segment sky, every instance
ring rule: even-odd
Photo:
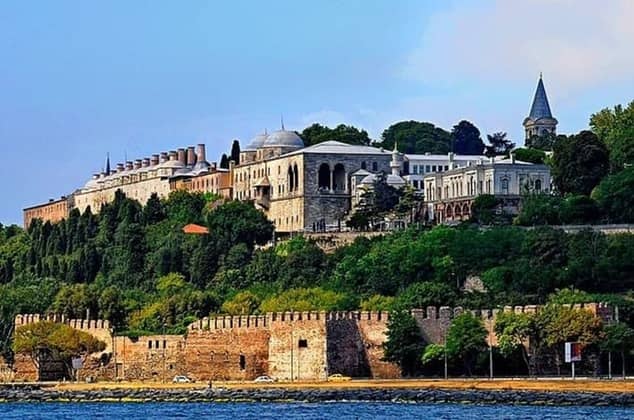
[[[260,131],[279,129],[282,115],[286,129],[300,130],[315,122],[331,126],[343,123],[366,129],[375,140],[391,123],[411,119],[429,121],[448,130],[461,119],[473,121],[483,134],[505,130],[518,145],[523,143],[522,121],[527,116],[540,71],[560,133],[572,133],[587,128],[590,114],[634,99],[634,24],[634,0],[425,1],[421,0],[345,0],[119,1],[95,2],[79,1],[30,2],[6,0],[0,7],[0,223],[22,223],[22,208],[73,192],[103,167],[108,152],[112,163],[205,142],[209,161],[216,161],[236,137],[244,145]]]

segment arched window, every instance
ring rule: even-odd
[[[287,183],[289,187],[289,192],[292,192],[294,189],[294,178],[293,169],[289,165],[287,172]]]
[[[295,190],[298,190],[299,188],[299,173],[297,164],[295,164],[294,167],[294,182]]]
[[[534,190],[537,192],[541,192],[542,188],[542,183],[540,179],[536,179],[534,183]]]
[[[372,162],[372,170],[373,172],[377,172],[378,170],[378,163],[376,162]]]
[[[319,189],[330,189],[330,175],[331,177],[330,169],[329,165],[326,163],[322,163],[319,168],[318,175],[318,185]]]
[[[367,165],[365,161],[362,161],[361,165],[361,169],[365,170],[367,169]]]
[[[336,191],[345,191],[346,187],[346,180],[345,169],[342,163],[337,163],[334,168],[334,172],[333,189]]]

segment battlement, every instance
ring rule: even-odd
[[[14,324],[16,328],[21,326],[39,322],[42,321],[47,321],[66,324],[76,329],[89,331],[102,330],[110,331],[110,326],[109,321],[105,320],[69,319],[65,318],[64,315],[56,314],[40,315],[42,314],[19,314],[15,316]]]
[[[188,325],[188,331],[220,330],[240,328],[250,329],[259,328],[266,328],[268,324],[267,321],[267,316],[259,315],[239,315],[235,316],[227,316],[205,317]]]

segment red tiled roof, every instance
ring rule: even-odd
[[[185,226],[182,229],[185,234],[197,234],[201,235],[204,234],[208,234],[209,232],[208,228],[195,224],[189,224]]]

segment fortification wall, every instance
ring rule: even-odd
[[[154,335],[135,338],[119,336],[115,338],[115,351],[109,362],[109,374],[113,376],[116,369],[116,377],[128,380],[167,382],[171,381],[174,376],[185,374],[184,343],[184,337],[180,335]]]
[[[286,312],[284,313],[271,313],[267,315],[268,327],[270,331],[269,350],[269,362],[268,371],[270,375],[281,380],[324,380],[327,376],[327,345],[326,312]]]
[[[333,312],[327,314],[327,360],[329,373],[340,373],[347,376],[357,377],[392,378],[399,376],[399,370],[397,366],[391,363],[383,361],[384,352],[382,345],[386,338],[388,313],[382,312],[354,311],[356,312]]]

